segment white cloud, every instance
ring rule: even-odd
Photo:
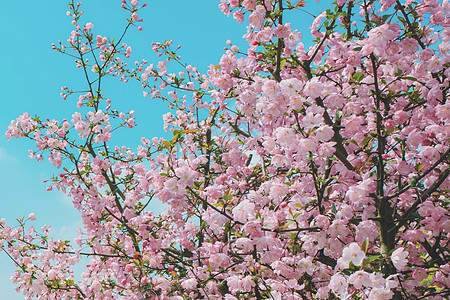
[[[56,228],[54,236],[55,239],[67,240],[72,241],[76,238],[78,234],[77,232],[77,228],[81,228],[83,227],[81,221],[76,221],[71,224],[68,225],[64,225],[59,228]]]
[[[18,161],[18,159],[6,152],[8,151],[3,147],[0,147],[0,162],[14,162]]]
[[[73,207],[73,199],[69,196],[61,192],[59,198],[58,196],[58,201],[70,207]]]

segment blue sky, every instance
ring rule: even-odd
[[[68,239],[74,236],[75,228],[82,226],[69,198],[57,191],[47,192],[44,181],[58,172],[47,162],[39,163],[28,158],[28,149],[33,149],[33,143],[23,139],[6,141],[4,134],[10,122],[24,112],[48,118],[67,119],[77,110],[75,97],[64,101],[59,97],[60,87],[66,85],[75,90],[84,88],[81,73],[74,66],[73,59],[51,51],[51,44],[60,40],[65,41],[72,30],[71,19],[65,15],[68,7],[66,1],[46,1],[22,0],[19,5],[14,1],[3,1],[0,13],[0,32],[3,42],[0,52],[2,59],[0,110],[0,219],[5,218],[12,226],[17,217],[26,216],[33,211],[39,219],[32,224],[38,228],[45,224],[52,225],[55,237]],[[183,45],[181,54],[185,61],[204,71],[209,64],[217,64],[221,56],[227,39],[240,46],[245,48],[245,43],[241,38],[247,29],[221,13],[217,7],[220,1],[208,0],[187,1],[183,0],[150,0],[147,7],[140,11],[140,15],[144,20],[142,33],[132,29],[124,40],[133,48],[133,58],[137,60],[144,58],[151,62],[158,62],[150,46],[153,41],[173,40],[175,45]],[[135,83],[122,84],[115,80],[108,80],[103,88],[119,109],[125,112],[135,109],[138,127],[124,135],[121,142],[128,147],[135,148],[142,136],[150,137],[163,135],[162,124],[162,114],[167,111],[166,105],[144,98],[139,85]],[[93,33],[118,39],[126,22],[126,14],[120,7],[121,0],[84,0],[81,8],[85,13],[80,25],[91,21],[94,25]],[[0,299],[24,299],[21,295],[15,293],[9,278],[15,267],[3,252],[0,256]],[[306,13],[299,13],[294,19],[284,18],[301,26],[292,26],[303,31],[304,40],[309,34],[308,26],[314,19]],[[317,15],[323,8],[323,4],[317,5],[314,0],[305,7],[307,11]]]

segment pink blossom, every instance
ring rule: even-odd
[[[253,10],[256,6],[257,0],[245,0],[243,1],[243,5],[245,9],[245,10],[249,11]]]
[[[295,136],[295,132],[290,128],[279,128],[276,130],[276,134],[277,142],[281,144],[282,145],[289,145],[296,140]]]
[[[296,92],[301,90],[303,86],[302,82],[296,78],[289,78],[291,79],[282,80],[279,85],[281,90],[284,94],[288,96],[292,96],[296,95]]]
[[[221,3],[217,6],[221,9],[222,13],[228,16],[232,15],[231,14],[231,12],[230,7],[228,3],[226,3],[226,0],[221,0]]]
[[[304,90],[303,91],[305,95],[310,97],[314,99],[314,98],[319,97],[321,96],[323,89],[323,84],[320,82],[319,81],[317,77],[315,77],[307,83]]]
[[[408,261],[407,256],[408,258],[409,252],[405,250],[403,249],[405,248],[398,248],[391,254],[391,258],[392,262],[397,270],[401,271],[404,270],[406,265]]]
[[[239,0],[230,0],[228,1],[229,3],[231,8],[234,8],[238,6],[239,4]]]
[[[447,104],[441,105],[436,106],[436,116],[443,120],[444,121],[448,121],[450,118],[450,103],[445,103]]]
[[[378,273],[370,273],[371,286],[376,289],[376,288],[381,289],[383,289],[385,286],[386,279],[384,278],[382,274]]]
[[[323,12],[321,13],[316,17],[314,21],[310,26],[311,30],[313,28],[316,28],[320,26],[322,22],[322,19],[326,16],[326,12]]]
[[[244,15],[242,11],[240,10],[233,12],[233,18],[236,19],[237,23],[241,24],[242,22],[243,24],[244,19]]]
[[[251,289],[255,286],[255,282],[252,280],[252,276],[248,275],[243,278],[242,279],[241,284],[242,286],[242,290],[247,292],[251,291]]]
[[[274,98],[279,90],[278,83],[274,80],[266,80],[262,88],[262,90],[265,94],[267,97],[271,97]]]
[[[212,255],[209,260],[210,265],[214,267],[220,267],[218,266],[225,268],[229,265],[230,259],[226,254],[222,253],[218,253]]]
[[[18,219],[18,225],[12,226],[0,219],[0,240],[21,271],[13,274],[13,281],[26,298],[73,299],[77,298],[102,299],[156,297],[163,299],[230,299],[267,297],[275,299],[328,298],[390,299],[401,289],[413,298],[425,298],[430,292],[423,280],[430,279],[432,287],[443,289],[450,284],[448,263],[430,269],[430,253],[425,241],[440,254],[447,243],[450,223],[447,206],[450,179],[446,177],[448,144],[450,135],[448,94],[450,34],[447,17],[450,7],[448,1],[423,0],[402,2],[414,26],[423,31],[419,41],[410,35],[411,28],[395,15],[394,0],[381,0],[359,8],[361,19],[350,14],[337,19],[355,35],[330,24],[335,21],[329,12],[346,11],[351,1],[339,0],[315,19],[310,28],[314,42],[301,43],[303,28],[293,29],[290,24],[281,22],[292,7],[270,0],[220,0],[220,9],[241,23],[249,18],[244,39],[249,44],[238,47],[227,39],[221,61],[213,61],[206,73],[184,63],[170,40],[151,44],[160,61],[150,65],[146,59],[130,62],[132,50],[120,35],[114,39],[92,34],[93,24],[81,25],[83,14],[78,3],[69,5],[69,15],[74,26],[67,41],[52,44],[53,50],[71,55],[87,81],[89,91],[74,91],[65,85],[58,93],[81,109],[69,119],[56,120],[42,116],[21,115],[8,126],[6,137],[26,137],[37,146],[29,151],[30,157],[42,161],[45,156],[58,170],[47,184],[47,191],[58,190],[67,194],[82,218],[83,229],[71,243],[52,239],[48,225],[38,229],[24,226],[37,218],[33,213]],[[134,112],[122,113],[119,108],[127,103],[112,103],[105,83],[111,75],[124,82],[136,78],[145,96],[166,101],[170,111],[163,116],[163,129],[174,134],[174,138],[141,138],[137,149],[120,143],[120,129],[136,127]],[[121,0],[122,6],[128,13],[127,26],[141,28],[138,24],[141,6],[137,0]],[[389,229],[394,242],[390,257],[379,256],[387,251],[380,244],[380,233]],[[81,277],[74,277],[72,264],[82,262],[85,255],[89,260]],[[389,276],[381,273],[380,264],[391,262],[399,273]],[[395,17],[387,19],[379,13],[389,8]],[[402,227],[387,228],[386,218]],[[372,26],[360,22],[367,17]],[[139,133],[123,133],[132,138]],[[198,54],[206,49],[199,45]]]
[[[362,251],[360,246],[356,243],[351,243],[351,244],[345,247],[342,254],[342,259],[343,257],[344,262],[351,262],[356,266],[360,266],[362,263],[365,257],[365,253]]]
[[[337,273],[332,276],[328,286],[334,293],[338,295],[341,299],[346,297],[347,293],[348,285],[347,280],[344,276],[339,273]]]
[[[188,290],[191,290],[196,289],[197,285],[197,280],[194,278],[191,278],[184,280],[181,284],[182,287]]]
[[[290,33],[288,38],[285,41],[287,47],[295,47],[299,41],[300,42],[302,39],[302,35],[300,32],[294,31]]]
[[[85,31],[87,31],[91,30],[94,26],[91,22],[90,22],[86,23],[86,24],[84,28]]]
[[[130,56],[132,52],[132,50],[131,46],[128,46],[126,49],[126,55]]]
[[[363,243],[366,239],[367,237],[371,242],[373,241],[379,236],[378,229],[378,228],[375,222],[370,220],[367,220],[360,222],[357,227],[356,236],[355,240],[359,243]]]
[[[234,275],[232,276],[231,276],[226,279],[227,281],[227,285],[230,290],[232,294],[236,294],[237,292],[241,290],[241,279],[239,276],[235,275]]]
[[[254,217],[255,205],[247,200],[244,200],[235,207],[232,211],[234,220],[239,222],[246,223],[246,222]]]
[[[287,24],[278,24],[274,31],[274,34],[279,38],[283,38],[285,39],[289,37],[291,30],[290,23],[285,23]]]
[[[315,135],[318,140],[321,141],[328,141],[334,136],[334,132],[332,127],[327,125],[322,125],[315,131]]]
[[[415,129],[409,133],[407,139],[408,146],[412,148],[410,149],[416,149],[424,140],[424,138],[421,132],[420,132],[416,129]]]
[[[362,289],[364,287],[370,287],[371,285],[371,281],[368,273],[364,271],[360,270],[350,275],[348,281],[351,284],[356,288],[358,289]]]
[[[369,295],[369,300],[382,300],[386,299],[387,300],[392,298],[393,294],[393,293],[390,289],[382,288],[376,288],[372,289]]]
[[[191,186],[193,185],[195,180],[198,176],[198,172],[194,171],[190,168],[188,166],[185,166],[177,168],[175,170],[176,175],[179,177],[179,184],[183,187],[187,186]]]
[[[384,24],[382,25],[374,28],[368,32],[368,38],[367,43],[380,48],[385,47],[388,41],[393,40],[396,35],[396,33],[391,27],[389,24]]]
[[[252,12],[248,18],[248,20],[250,24],[253,28],[257,30],[261,29],[265,18],[264,16],[265,12],[265,9],[260,5],[259,5],[256,10]]]

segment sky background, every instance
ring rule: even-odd
[[[14,226],[16,218],[25,216],[34,211],[38,220],[30,224],[38,228],[45,224],[52,226],[54,238],[71,239],[76,235],[76,228],[81,226],[81,220],[68,197],[57,191],[47,192],[44,181],[59,173],[48,161],[40,162],[28,158],[28,149],[33,149],[34,145],[31,141],[23,139],[7,141],[4,134],[10,122],[24,112],[52,119],[70,119],[76,108],[77,96],[63,101],[59,95],[61,86],[67,86],[75,90],[83,89],[83,77],[71,58],[57,53],[51,49],[51,44],[67,40],[73,28],[70,17],[66,16],[68,0],[48,1],[22,0],[19,7],[16,1],[3,1],[0,11],[0,33],[3,41],[0,50],[2,70],[0,74],[0,184],[0,219],[5,218],[10,226]],[[132,57],[136,60],[146,59],[152,63],[157,63],[157,58],[152,51],[151,42],[173,40],[174,45],[180,44],[182,48],[180,53],[185,61],[204,72],[210,64],[218,64],[228,38],[242,50],[246,49],[242,35],[246,32],[245,23],[240,25],[220,12],[217,0],[150,0],[147,7],[140,11],[139,16],[144,19],[142,33],[133,28],[123,40],[134,48]],[[164,136],[162,116],[168,110],[165,104],[142,97],[140,85],[131,81],[126,85],[113,78],[103,84],[103,90],[119,110],[127,112],[134,108],[138,127],[121,135],[120,144],[135,149],[142,137]],[[127,13],[119,7],[122,0],[84,0],[81,8],[85,13],[79,24],[94,23],[93,33],[112,38],[119,38],[126,23]],[[16,268],[4,253],[0,251],[0,299],[10,300],[25,299],[22,295],[16,293],[9,279]],[[309,25],[314,19],[306,13],[299,12],[294,15],[287,15],[283,20],[293,23],[293,27],[303,32],[304,42],[308,46]],[[327,6],[324,0],[319,5],[313,0],[306,4],[305,10],[316,16]]]

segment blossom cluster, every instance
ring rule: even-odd
[[[21,219],[17,228],[0,221],[0,239],[20,269],[12,278],[24,296],[51,299],[355,299],[446,299],[450,294],[449,206],[450,174],[450,105],[447,101],[450,88],[450,3],[446,1],[337,1],[333,8],[318,15],[308,29],[315,42],[309,47],[301,41],[306,33],[283,21],[283,14],[302,15],[304,2],[257,0],[220,0],[219,8],[240,23],[248,22],[245,38],[249,47],[244,50],[229,42],[219,62],[210,66],[205,74],[180,60],[179,47],[173,50],[171,41],[151,44],[160,62],[136,61],[131,69],[126,61],[132,56],[131,46],[100,35],[92,37],[93,23],[79,27],[79,4],[69,4],[75,28],[67,42],[77,55],[77,66],[92,75],[86,80],[90,92],[79,95],[77,106],[85,111],[74,113],[71,120],[42,120],[25,113],[9,125],[6,138],[26,137],[36,142],[37,149],[29,155],[41,161],[47,152],[49,162],[65,171],[52,179],[51,187],[69,194],[84,223],[75,241],[53,241],[46,226],[40,233],[24,224],[36,218]],[[137,151],[110,143],[115,129],[135,127],[134,111],[127,114],[116,111],[97,85],[104,76],[118,76],[122,82],[134,78],[142,84],[144,96],[168,102],[170,110],[163,117],[166,129],[174,138],[142,138]],[[138,21],[139,1],[123,1],[122,7],[131,14],[127,28]],[[71,267],[83,256],[91,258],[80,280],[76,281]],[[165,212],[158,215],[150,209],[156,200],[165,204]],[[63,99],[76,93],[64,86]],[[66,47],[61,45],[56,50],[66,54]]]

